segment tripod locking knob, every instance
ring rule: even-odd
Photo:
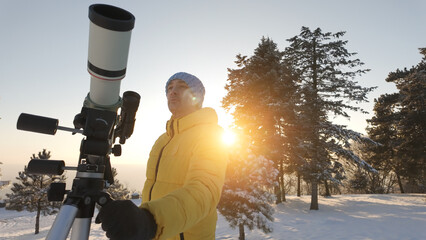
[[[121,145],[117,144],[113,146],[112,151],[112,152],[116,157],[121,156],[122,152],[122,150]]]
[[[66,184],[64,183],[51,183],[47,194],[48,198],[48,201],[63,201],[64,197],[64,196],[66,192],[65,187],[66,189]]]

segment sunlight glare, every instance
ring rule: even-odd
[[[236,134],[230,130],[228,129],[226,129],[223,134],[222,139],[222,140],[225,144],[229,146],[234,144],[236,141]]]

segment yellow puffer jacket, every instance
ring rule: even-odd
[[[214,239],[217,219],[217,213],[216,208],[219,201],[224,180],[228,155],[226,149],[221,140],[223,129],[219,126],[216,112],[210,108],[203,108],[180,119],[168,120],[167,125],[167,132],[160,136],[152,148],[147,165],[146,180],[142,194],[142,203],[140,207],[148,209],[153,214],[157,224],[157,230],[156,239],[181,239],[182,234],[185,240],[195,240]]]

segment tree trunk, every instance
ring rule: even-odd
[[[324,181],[325,189],[325,197],[331,197],[331,195],[329,187],[327,180]]]
[[[239,240],[245,240],[245,237],[244,226],[245,225],[241,224],[239,226]]]
[[[317,210],[319,209],[318,204],[318,186],[317,179],[312,179],[311,186],[312,190],[311,197],[311,201],[310,210]]]
[[[286,194],[284,184],[284,179],[283,181],[284,176],[282,179],[281,185],[282,184],[281,198],[282,202],[286,202],[286,196],[285,196]]]
[[[297,174],[297,196],[300,197],[301,197],[301,177],[299,171]]]
[[[280,184],[278,179],[278,185],[274,187],[275,191],[276,200],[275,203],[277,204],[282,203],[281,195]]]
[[[277,204],[282,203],[281,194],[280,177],[281,172],[279,166],[278,160],[277,160],[273,162],[275,162],[275,166],[279,173],[276,177],[276,181],[277,183],[275,187],[274,186],[274,190],[276,198],[276,199],[275,203]]]
[[[38,200],[37,207],[36,223],[35,226],[35,234],[38,234],[39,232],[39,225],[40,213],[41,209],[40,202],[42,200]]]
[[[38,234],[39,232],[39,223],[40,219],[41,203],[41,199],[38,199],[37,202],[37,212],[36,219],[35,230],[35,234]],[[43,176],[40,176],[40,189],[43,189]]]
[[[281,171],[281,179],[280,183],[281,187],[281,198],[282,202],[286,202],[285,192],[284,177],[283,165],[282,165],[283,163],[281,159],[280,173]]]
[[[279,166],[277,164],[277,168],[279,172],[279,174],[277,176],[276,180],[278,184],[274,187],[275,189],[276,201],[275,203],[277,204],[282,203],[283,199],[282,201],[282,194],[281,177],[281,171]]]
[[[397,172],[396,174],[397,178],[399,187],[401,192],[401,193],[405,193],[404,189],[403,188],[402,182],[399,174]]]
[[[319,155],[319,149],[320,143],[319,145],[320,137],[319,133],[320,117],[320,107],[318,106],[319,102],[318,91],[318,85],[317,54],[316,47],[317,41],[315,36],[312,40],[312,83],[313,95],[311,100],[312,112],[313,110],[312,117],[313,137],[312,139],[314,151],[313,158],[313,162],[311,162],[311,166],[314,166],[318,164],[320,160]],[[319,210],[318,203],[318,177],[316,176],[311,179],[311,203],[310,210]],[[318,167],[312,168],[315,169],[314,173],[318,173]]]

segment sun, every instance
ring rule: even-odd
[[[228,129],[225,129],[223,133],[222,138],[223,143],[224,143],[229,146],[234,144],[236,141],[236,134],[232,131]]]

